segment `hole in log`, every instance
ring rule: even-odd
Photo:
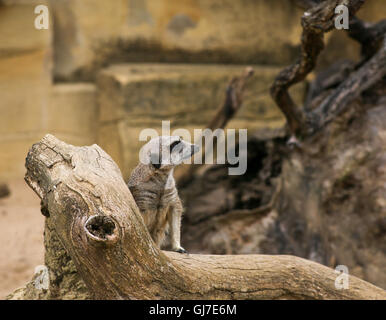
[[[102,241],[109,240],[114,240],[116,237],[116,226],[114,221],[110,217],[101,215],[96,215],[88,218],[85,224],[85,228],[87,232],[90,237],[96,240]]]

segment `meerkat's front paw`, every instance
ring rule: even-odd
[[[184,248],[180,247],[176,247],[178,248],[174,248],[171,250],[179,253],[186,253],[187,255],[187,252]]]

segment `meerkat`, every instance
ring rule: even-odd
[[[140,162],[132,172],[127,184],[143,217],[145,223],[153,240],[160,248],[165,238],[166,232],[169,228],[172,250],[181,253],[186,253],[185,249],[181,247],[180,242],[181,219],[183,211],[183,206],[178,194],[173,174],[176,166],[182,163],[183,160],[189,158],[200,149],[198,146],[185,141],[178,136],[162,136],[151,139],[141,150],[140,157]]]

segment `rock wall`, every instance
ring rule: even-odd
[[[24,160],[29,149],[33,143],[37,141],[48,132],[55,134],[65,140],[75,144],[90,144],[96,142],[97,116],[95,97],[95,87],[92,83],[60,84],[54,84],[52,80],[53,64],[53,35],[52,28],[39,30],[34,28],[34,21],[37,16],[34,11],[35,6],[39,4],[50,5],[49,1],[8,1],[6,5],[0,6],[0,91],[1,95],[0,108],[0,179],[5,180],[15,177],[24,177]]]
[[[139,134],[144,129],[156,129],[161,135],[161,126],[163,119],[171,122],[171,135],[174,129],[182,128],[190,130],[190,137],[183,137],[189,141],[194,141],[194,129],[206,128],[217,110],[223,103],[227,85],[233,76],[239,76],[244,72],[245,66],[226,65],[146,64],[124,64],[112,66],[101,71],[98,77],[97,85],[99,112],[99,130],[98,143],[106,152],[110,154],[120,167],[126,179],[137,164],[139,160],[139,151],[144,142],[139,140]],[[243,106],[235,118],[229,122],[228,127],[237,129],[246,128],[251,130],[266,126],[276,127],[285,124],[282,114],[272,101],[269,95],[269,86],[281,69],[277,67],[254,66],[255,75],[247,85]],[[301,84],[292,90],[294,97],[299,104],[302,100],[305,92],[305,86]]]
[[[49,132],[70,143],[78,145],[98,142],[115,156],[126,174],[137,160],[138,139],[136,135],[143,126],[159,126],[161,118],[152,118],[153,108],[164,108],[163,119],[172,121],[177,126],[203,126],[222,101],[223,90],[233,71],[226,75],[229,70],[240,71],[246,63],[256,65],[255,84],[249,89],[245,106],[229,126],[251,128],[280,126],[284,122],[265,90],[269,87],[277,71],[297,57],[301,29],[299,24],[302,12],[290,0],[242,0],[238,1],[222,0],[110,0],[2,0],[0,4],[0,108],[0,180],[24,175],[24,158],[31,144]],[[137,90],[148,102],[151,96],[158,98],[157,91],[162,92],[162,103],[155,100],[148,104],[149,109],[137,121],[132,130],[128,129],[128,120],[141,102],[128,89],[133,83],[113,93],[125,97],[126,101],[115,105],[118,109],[125,105],[127,110],[122,119],[109,122],[102,117],[98,118],[99,110],[115,109],[107,99],[97,98],[110,94],[105,87],[99,95],[93,81],[106,76],[105,67],[118,62],[131,63],[135,62],[170,63],[161,71],[153,72],[154,80],[148,93],[147,86],[149,82],[143,74],[147,70],[143,64],[138,66],[141,70],[135,85],[142,88]],[[327,48],[320,58],[319,69],[343,57],[358,59],[358,48],[340,31],[334,31],[326,37]],[[386,1],[374,0],[366,3],[359,16],[371,21],[376,21],[384,17]],[[39,4],[47,4],[50,10],[50,30],[35,30],[34,25],[34,7]],[[185,89],[173,84],[181,75],[172,80],[165,77],[169,69],[173,69],[176,62],[192,65],[183,72],[187,79],[181,82]],[[181,116],[175,109],[179,103],[182,111],[202,109],[204,104],[208,106],[201,121],[193,120],[192,113]],[[204,70],[203,63],[212,64],[206,74],[195,70]],[[189,85],[199,87],[197,95],[192,95]],[[299,88],[297,95],[300,104],[303,89]],[[229,69],[223,69],[217,64],[230,64]],[[187,94],[179,101],[175,98],[177,94]],[[57,83],[61,80],[73,83]],[[90,84],[80,83],[86,79]],[[230,65],[240,65],[239,69]]]
[[[35,3],[4,6],[0,6],[0,91],[1,95],[0,108],[0,177],[7,177],[11,175],[24,174],[24,159],[31,144],[38,139],[45,126],[45,115],[49,102],[49,91],[46,89],[51,87],[52,57],[52,48],[51,44],[52,36],[51,30],[35,30],[34,25],[34,9]]]
[[[147,61],[152,62],[192,62],[274,64],[287,64],[295,58],[301,29],[299,23],[302,12],[288,0],[243,0],[239,1],[227,0],[117,0],[113,1],[97,0],[58,0],[53,3],[55,22],[56,47],[61,49],[56,51],[54,74],[57,79],[92,79],[99,66],[111,62]]]

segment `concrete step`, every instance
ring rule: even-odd
[[[247,66],[223,65],[151,64],[123,64],[110,66],[99,73],[97,80],[97,98],[99,109],[99,127],[98,144],[110,154],[122,169],[124,177],[127,177],[138,162],[138,152],[143,143],[139,141],[139,133],[146,128],[153,128],[161,132],[161,120],[171,120],[171,130],[182,128],[189,129],[193,138],[193,129],[206,128],[218,108],[224,101],[225,89],[231,78],[242,74]],[[277,67],[254,66],[255,74],[249,83],[246,89],[243,106],[234,119],[226,127],[238,129],[245,128],[250,130],[266,127],[277,127],[283,125],[284,119],[281,113],[272,100],[269,94],[269,89],[275,77],[281,69]],[[301,84],[291,89],[295,99],[300,104],[304,94],[305,86]]]

